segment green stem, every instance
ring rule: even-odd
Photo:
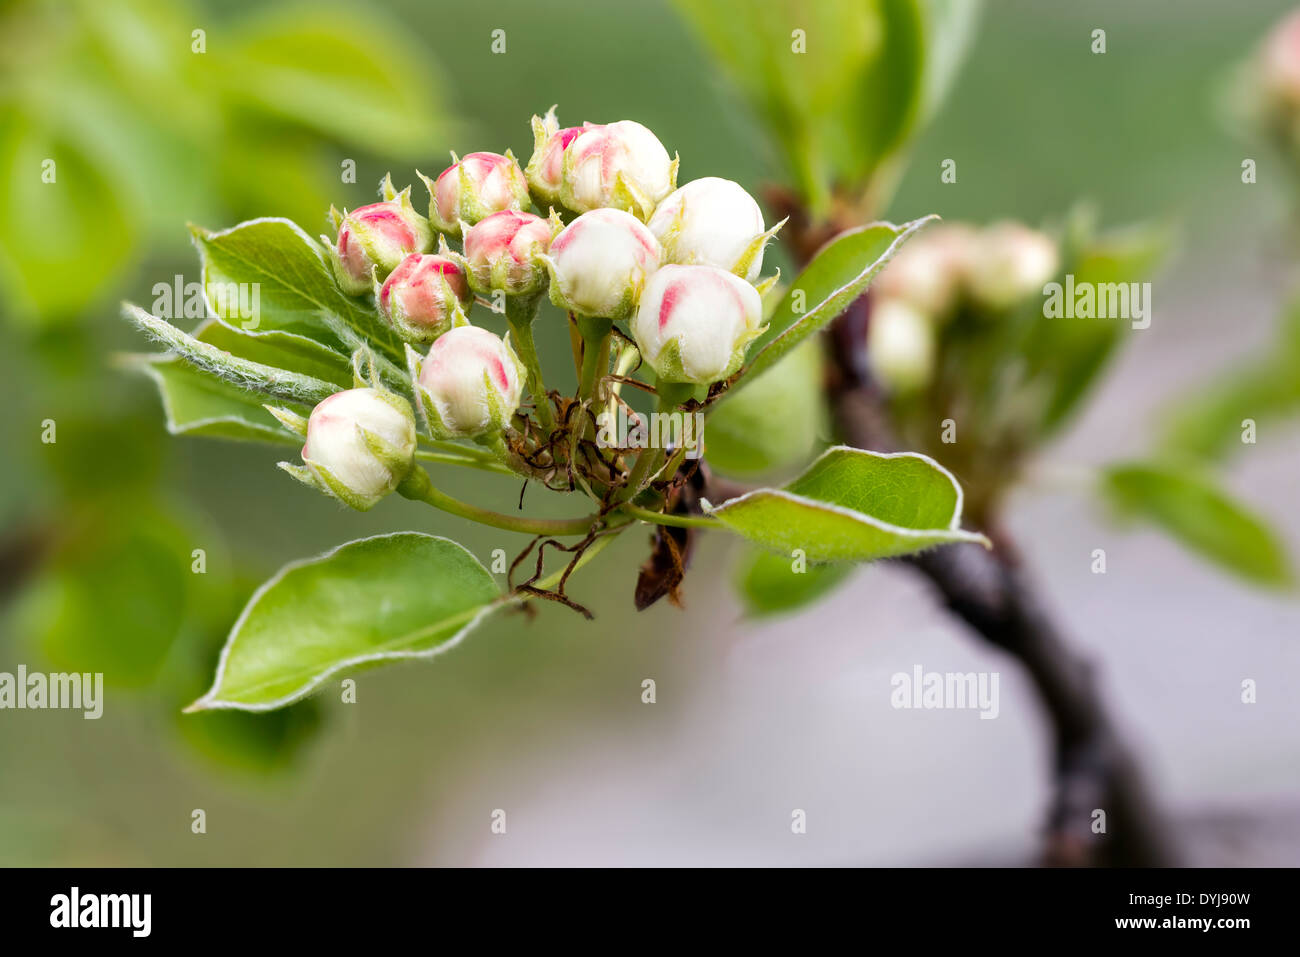
[[[540,295],[524,297],[506,297],[506,315],[511,329],[514,348],[527,369],[529,388],[540,425],[548,435],[554,430],[556,424],[548,393],[545,388],[539,359],[532,332],[532,324],[537,315],[540,302]]]
[[[666,450],[657,448],[646,448],[639,453],[630,475],[625,491],[625,498],[630,501],[649,484],[663,467]],[[695,386],[688,383],[675,383],[657,382],[656,387],[658,395],[656,411],[661,413],[673,411],[693,394]]]
[[[626,502],[617,510],[644,521],[664,525],[678,527],[698,527],[702,528],[719,527],[718,520],[705,516],[674,515],[652,511]]]
[[[584,346],[578,396],[580,401],[588,401],[594,398],[597,386],[601,377],[608,371],[612,322],[608,319],[583,317],[578,320]]]
[[[569,575],[581,568],[589,562],[615,539],[622,530],[618,529],[599,537],[584,551],[575,564]],[[545,590],[553,589],[564,576],[566,569],[562,569],[534,583],[535,587]],[[522,595],[518,598],[527,598],[528,596]]]
[[[435,488],[422,468],[416,467],[398,487],[398,492],[407,498],[424,503],[458,516],[492,527],[534,535],[558,536],[585,535],[601,517],[595,514],[575,519],[538,519],[509,515],[485,509],[459,500]]]
[[[420,460],[434,463],[452,465],[514,476],[515,472],[499,462],[434,451],[420,449],[415,452],[415,457]]]

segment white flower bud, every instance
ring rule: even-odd
[[[643,221],[649,218],[657,204],[675,188],[678,160],[670,159],[664,146],[649,129],[633,121],[620,121],[606,125],[586,127],[563,151],[561,202],[578,213],[603,208],[614,208],[629,211]]]
[[[762,299],[753,285],[721,268],[697,265],[665,265],[649,279],[631,330],[645,360],[653,367],[659,379],[669,382],[710,383],[726,378],[742,365],[746,345],[762,331]]]
[[[592,123],[578,127],[560,128],[552,106],[544,118],[533,116],[532,123],[534,138],[534,151],[525,170],[528,185],[541,204],[554,206],[560,203],[563,183],[563,163],[565,150],[586,129],[591,129]]]
[[[972,258],[969,278],[970,292],[975,301],[986,308],[997,310],[1005,309],[1038,292],[1055,275],[1059,260],[1056,244],[1049,236],[1018,223],[1004,222],[986,228],[978,237]]]
[[[379,313],[408,341],[426,346],[454,326],[467,323],[466,313],[472,305],[472,296],[464,269],[450,258],[439,255],[412,254],[402,261],[381,285],[376,282],[376,302]]]
[[[764,247],[776,230],[766,233],[761,209],[752,196],[734,181],[715,177],[705,177],[685,184],[660,202],[647,224],[663,247],[665,260],[672,263],[712,265],[737,274],[751,283],[758,279],[762,267]]]
[[[873,303],[867,331],[867,358],[872,373],[883,385],[892,390],[902,392],[915,390],[927,384],[932,374],[935,357],[935,332],[930,318],[903,300],[880,299]]]
[[[1289,15],[1274,27],[1264,42],[1259,58],[1258,70],[1265,94],[1285,109],[1293,110],[1300,106],[1300,10]]]
[[[490,215],[465,232],[464,252],[471,288],[487,297],[494,290],[502,290],[511,295],[527,295],[539,293],[545,285],[547,277],[544,258],[558,224],[529,213],[509,210]]]
[[[976,243],[976,232],[968,226],[944,224],[927,229],[908,241],[890,261],[872,285],[872,292],[880,298],[904,301],[929,316],[938,318],[945,315],[955,306],[959,293],[969,274]]]
[[[599,209],[580,215],[552,240],[549,254],[545,259],[551,274],[550,298],[557,307],[582,315],[619,319],[625,318],[634,313],[647,277],[659,267],[661,256],[660,244],[646,226],[627,212],[613,209]]]
[[[422,363],[415,354],[407,352],[417,387],[417,399],[432,434],[438,438],[476,438],[504,429],[519,406],[527,372],[508,343],[486,329],[460,325],[436,340]]]
[[[462,222],[473,225],[491,214],[504,210],[519,209],[529,204],[528,186],[523,173],[513,155],[508,151],[505,155],[488,152],[475,152],[457,160],[439,175],[435,183],[419,173],[430,193],[430,221],[436,229],[454,236],[460,236]]]
[[[393,198],[340,214],[331,209],[337,231],[337,240],[329,247],[330,258],[340,286],[351,296],[371,291],[374,275],[384,278],[409,254],[426,252],[432,247],[433,235],[427,221],[415,211],[410,202],[409,187],[400,194],[393,194],[389,181],[385,179],[385,192]]]
[[[402,397],[370,388],[358,388],[333,394],[317,405],[307,420],[306,441],[301,454],[306,467],[300,469],[285,463],[280,464],[297,478],[319,488],[358,510],[367,510],[395,488],[411,471],[416,443],[415,421],[409,403]]]

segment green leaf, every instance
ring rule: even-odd
[[[899,226],[889,223],[877,223],[844,232],[822,248],[790,287],[770,318],[768,328],[750,347],[751,360],[726,395],[731,394],[785,356],[789,351],[844,312],[853,301],[864,293],[871,281],[908,238],[938,216],[930,216]]]
[[[337,385],[324,380],[242,358],[185,333],[163,320],[157,318],[130,303],[123,303],[123,314],[186,361],[204,372],[244,389],[259,392],[279,399],[313,405],[340,390]]]
[[[170,357],[140,363],[141,370],[151,377],[158,387],[166,416],[168,429],[173,434],[299,445],[299,440],[287,433],[261,404],[262,397],[212,376],[178,358]]]
[[[808,565],[801,571],[795,571],[793,562],[789,557],[753,548],[741,563],[737,583],[737,587],[746,610],[751,616],[758,617],[789,612],[814,602],[830,592],[848,576],[852,568],[848,563]]]
[[[243,331],[235,329],[219,321],[209,320],[201,324],[194,332],[194,338],[243,359],[310,376],[332,383],[343,389],[350,388],[353,384],[351,367],[348,357],[312,339],[289,332],[275,330],[259,331]]]
[[[256,591],[227,639],[212,688],[189,709],[235,708],[253,711],[271,710],[301,698],[330,677],[353,667],[399,659],[429,658],[454,645],[494,607],[501,595],[490,573],[463,546],[444,538],[408,532],[367,538],[347,543],[316,558],[288,565]]]
[[[961,530],[962,490],[951,474],[927,456],[914,453],[875,453],[842,446],[829,449],[802,475],[782,489],[761,488],[706,510],[735,532],[775,552],[788,555],[801,550],[809,562],[868,561],[907,554],[937,545],[958,542],[989,543],[981,534]]]
[[[763,373],[752,386],[735,399],[715,406],[708,419],[705,433],[707,462],[719,473],[749,477],[792,467],[807,461],[824,431],[826,417],[822,389],[822,361],[819,343],[807,341],[792,352],[788,359]]]
[[[292,221],[275,218],[249,220],[223,231],[213,232],[194,227],[192,231],[201,256],[203,281],[213,315],[242,330],[262,332],[281,329],[330,345],[341,345],[348,351],[365,341],[376,344],[392,358],[403,358],[400,340],[370,307],[342,293],[320,246]],[[252,306],[252,287],[258,290],[257,307],[244,310],[250,315],[238,316],[237,305]]]
[[[1266,586],[1286,586],[1293,580],[1290,564],[1282,543],[1261,519],[1204,476],[1171,465],[1138,462],[1112,466],[1104,471],[1101,490],[1105,498],[1123,515],[1138,517],[1151,521],[1188,548],[1245,579]]]

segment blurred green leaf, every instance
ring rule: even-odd
[[[797,572],[790,557],[756,549],[749,549],[741,562],[737,582],[737,588],[747,612],[755,617],[791,612],[817,601],[831,591],[849,575],[853,567],[846,563],[809,565]]]
[[[707,510],[720,522],[746,538],[785,556],[801,550],[809,562],[867,561],[907,554],[936,545],[957,542],[988,542],[979,534],[960,530],[962,492],[954,477],[930,458],[914,453],[883,454],[838,446],[821,455],[804,474],[782,489],[761,488]]]
[[[1205,477],[1182,468],[1158,463],[1127,463],[1109,467],[1103,474],[1101,493],[1124,516],[1138,517],[1153,522],[1183,545],[1245,579],[1261,585],[1281,586],[1290,584],[1293,575],[1283,545],[1265,522]]]
[[[709,465],[723,474],[746,476],[768,473],[803,463],[811,455],[826,424],[822,386],[823,368],[820,343],[807,341],[790,352],[787,359],[765,372],[739,396],[717,406],[706,422],[706,455]]]
[[[842,232],[818,253],[793,283],[770,317],[767,330],[749,347],[751,359],[724,398],[729,397],[777,362],[796,346],[844,312],[853,301],[865,292],[871,281],[908,238],[937,217],[931,216],[897,226],[891,223],[877,223]]]
[[[229,635],[212,689],[192,706],[195,710],[221,707],[260,711],[277,708],[301,698],[334,674],[366,664],[409,658],[429,658],[454,644],[491,610],[500,593],[491,575],[467,549],[447,539],[414,533],[396,533],[350,542],[316,558],[286,566],[253,596]]]

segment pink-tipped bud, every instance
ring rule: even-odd
[[[464,324],[473,299],[464,269],[449,257],[417,253],[406,257],[376,291],[376,301],[379,312],[407,341],[423,345],[429,344],[456,325]]]
[[[464,242],[464,253],[472,289],[485,297],[499,289],[512,296],[532,295],[540,292],[546,285],[544,257],[551,243],[555,228],[550,221],[529,213],[509,210],[492,214],[467,230]]]
[[[488,152],[470,153],[443,171],[434,183],[423,177],[431,195],[430,222],[439,230],[454,236],[460,236],[462,222],[473,225],[496,212],[521,209],[529,203],[528,185],[523,172],[512,154],[508,151],[505,155]]]
[[[650,218],[657,204],[675,188],[678,162],[671,158],[658,138],[646,127],[633,121],[619,121],[610,124],[585,128],[563,151],[561,201],[570,209],[581,212],[604,208],[614,208],[631,212],[644,222]]]
[[[534,150],[525,171],[526,179],[540,205],[554,206],[560,204],[563,181],[563,162],[566,149],[582,133],[591,126],[560,128],[552,107],[544,117],[533,116]]]
[[[330,256],[339,285],[350,295],[358,295],[371,290],[375,272],[382,280],[409,254],[426,252],[432,247],[432,233],[426,220],[410,206],[409,188],[396,198],[368,205],[343,214],[337,221],[338,233]]]
[[[627,212],[613,209],[598,209],[579,216],[553,239],[547,261],[551,274],[550,298],[560,308],[582,315],[619,319],[629,317],[635,310],[647,279],[661,264],[660,244],[646,226]]]
[[[693,265],[665,265],[649,279],[631,330],[643,356],[662,381],[707,384],[726,378],[741,366],[746,345],[762,331],[762,300],[754,286],[728,271],[711,266]]]
[[[526,372],[509,343],[487,330],[471,326],[459,326],[438,339],[415,371],[420,406],[432,434],[439,438],[476,438],[499,431],[507,425],[520,403]]]

